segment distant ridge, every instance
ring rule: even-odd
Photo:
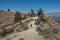
[[[4,12],[6,11],[0,10],[0,12]]]
[[[60,23],[60,12],[54,12],[50,13],[47,13],[47,15],[51,17],[56,21],[59,23]]]
[[[60,16],[60,12],[54,12],[50,13],[47,13],[47,15],[52,16]]]

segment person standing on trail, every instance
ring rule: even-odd
[[[30,24],[30,25],[32,29],[32,24]]]

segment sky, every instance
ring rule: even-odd
[[[60,12],[60,0],[0,0],[0,10],[5,10],[6,12],[8,8],[9,9],[14,12],[19,11],[25,13],[30,12],[30,9],[34,9],[34,10],[36,13],[38,9],[41,8],[43,9],[44,13],[56,12]]]

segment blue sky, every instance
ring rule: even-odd
[[[7,9],[11,9],[11,11],[15,12],[15,11],[19,10],[17,11],[24,12],[30,12],[31,7],[33,9],[35,10],[33,11],[39,10],[37,9],[42,8],[45,13],[54,12],[60,12],[60,0],[0,0],[0,10],[5,10],[6,12]]]

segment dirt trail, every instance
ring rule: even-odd
[[[43,40],[43,37],[38,35],[38,34],[34,29],[30,29],[26,31],[25,31],[12,35],[9,37],[8,38],[8,39],[13,40],[18,40],[22,38],[24,38],[24,40]]]
[[[27,19],[21,21],[24,22],[31,19],[37,19],[39,17],[36,16],[36,17],[27,18]]]
[[[43,37],[44,36],[39,36],[35,29],[36,25],[35,24],[34,25],[35,21],[31,21],[28,26],[29,26],[29,29],[25,31],[12,34],[13,35],[8,36],[2,40],[20,40],[22,38],[25,40],[44,40]],[[33,17],[32,19],[37,19],[39,17]],[[32,27],[29,25],[32,24]],[[31,18],[28,19],[30,20]],[[24,21],[26,21],[25,19]]]

